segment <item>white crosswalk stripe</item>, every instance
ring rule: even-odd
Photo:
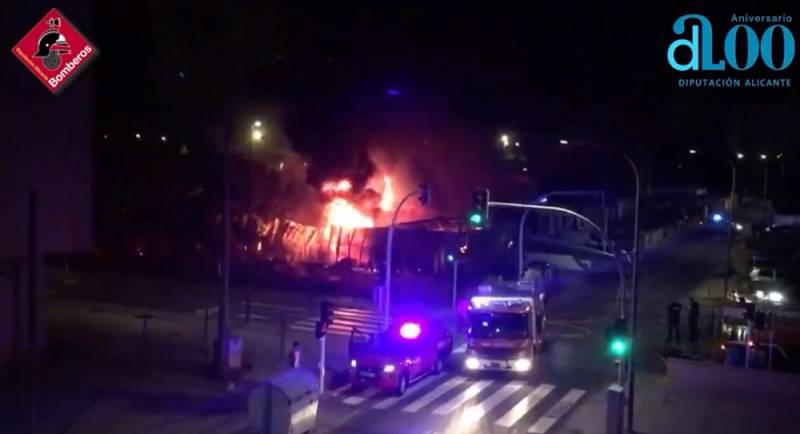
[[[404,396],[395,396],[386,398],[375,404],[372,408],[375,409],[387,409],[391,407],[401,400],[407,399],[422,392],[426,386],[434,382],[441,377],[429,376],[414,384],[406,391]]]
[[[401,410],[405,412],[417,412],[421,409],[446,393],[450,390],[458,386],[466,381],[466,378],[462,377],[454,377],[440,385],[433,390],[409,404]]]
[[[498,405],[522,388],[525,384],[517,382],[512,382],[505,385],[483,401],[476,405],[468,406],[464,412],[469,423],[474,423],[478,421]]]
[[[542,384],[520,401],[499,419],[495,423],[496,425],[508,428],[511,427],[534,407],[556,387],[549,384]]]
[[[510,428],[514,427],[524,433],[524,428],[519,426],[526,422],[531,424],[532,414],[537,406],[558,388],[551,384],[530,385],[522,380],[511,380],[486,393],[497,380],[471,379],[461,376],[427,376],[410,387],[403,396],[380,396],[378,388],[365,389],[357,394],[342,398],[342,403],[353,406],[366,403],[373,410],[387,410],[395,408],[405,413],[417,413],[425,409],[429,414],[453,418],[454,413],[459,427],[474,426],[484,419],[489,419],[493,411],[506,403],[513,406],[501,415],[497,414],[491,416],[497,419],[489,422],[499,427]],[[578,403],[587,392],[583,390],[572,388],[546,411],[538,410],[535,422],[527,429],[528,433],[545,434]],[[512,398],[519,393],[524,396],[518,400]],[[380,399],[371,401],[377,394]],[[396,406],[405,403],[403,407]],[[481,396],[480,401],[475,398]],[[454,396],[451,392],[457,392]]]
[[[444,415],[450,413],[465,403],[479,394],[484,389],[493,383],[489,380],[483,380],[471,385],[465,390],[447,402],[437,408],[432,412],[435,414]]]
[[[528,430],[529,433],[544,434],[562,417],[569,411],[585,393],[585,390],[575,389],[571,389],[566,395],[548,410],[546,414],[539,418]]]
[[[269,303],[253,302],[251,306],[251,320],[276,322],[285,319],[288,323],[288,328],[292,330],[315,333],[318,314],[310,309],[294,306],[287,306]],[[377,333],[383,329],[383,318],[372,311],[365,309],[346,307],[335,307],[333,311],[333,322],[328,328],[328,333],[341,336],[349,336],[354,326],[365,333]],[[242,303],[237,316],[244,319],[246,315],[243,311],[244,304]]]
[[[347,398],[343,400],[343,403],[350,405],[356,405],[370,398],[379,392],[380,390],[376,388],[371,388],[363,390],[359,395],[354,395]]]

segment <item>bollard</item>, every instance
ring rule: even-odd
[[[625,395],[623,387],[618,384],[612,384],[607,390],[607,404],[606,427],[606,434],[622,434],[624,425],[624,407]]]

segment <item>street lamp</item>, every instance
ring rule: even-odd
[[[724,278],[723,299],[727,301],[727,297],[729,282],[729,278],[732,250],[734,225],[736,224],[735,213],[736,170],[736,165],[733,159],[728,159],[727,161],[731,169],[731,187],[729,199],[730,213],[730,217],[728,222],[727,243],[726,268]],[[743,159],[743,154],[737,153],[737,159]]]
[[[500,140],[503,145],[503,147],[505,147],[509,146],[510,140],[509,141],[509,136],[506,134],[502,134],[500,138]]]
[[[746,156],[742,153],[738,153],[737,152],[736,157],[738,160],[741,160]]]
[[[261,129],[262,125],[261,121],[255,120],[251,126],[251,136],[252,142],[260,142],[264,135],[264,131]]]
[[[245,257],[246,262],[245,275],[245,322],[249,325],[251,317],[252,293],[250,274],[252,263],[252,257],[253,253],[249,242],[250,236],[256,232],[257,226],[255,226],[253,215],[253,184],[254,144],[261,142],[264,136],[264,132],[262,128],[262,121],[256,120],[250,125],[251,135],[248,149],[249,153],[248,172],[249,189],[247,199],[248,212],[247,237],[248,246]]]
[[[697,154],[697,150],[695,149],[689,149],[689,154],[693,154],[691,155]]]
[[[630,310],[631,308],[630,335],[631,343],[635,339],[637,320],[638,294],[638,269],[639,247],[639,220],[640,198],[640,176],[638,167],[634,161],[626,152],[617,150],[618,155],[622,157],[628,164],[633,172],[635,184],[634,212],[633,255],[631,261]],[[634,365],[634,352],[631,352],[628,358],[628,405],[627,422],[629,430],[633,431],[633,417],[635,378]],[[591,145],[597,147],[601,147],[597,144],[591,142],[579,141],[578,145]],[[694,155],[697,151],[690,148],[689,153]],[[563,139],[560,143],[566,144]]]

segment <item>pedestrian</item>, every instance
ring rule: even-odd
[[[298,368],[300,365],[301,351],[299,342],[295,341],[292,345],[292,349],[288,355],[287,359],[288,367],[291,368]]]
[[[699,303],[692,297],[690,297],[690,304],[688,317],[689,339],[689,343],[695,343],[698,341],[699,329]]]
[[[673,333],[674,331],[675,341],[678,345],[680,342],[680,313],[682,306],[679,302],[674,301],[667,305],[668,321],[668,334],[666,342],[671,344],[673,337]]]

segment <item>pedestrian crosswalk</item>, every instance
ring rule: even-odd
[[[296,306],[288,306],[270,303],[252,302],[250,320],[272,322],[278,322],[285,321],[290,330],[309,332],[313,333],[316,328],[316,323],[319,319],[319,312]],[[384,319],[371,310],[352,307],[334,307],[333,312],[333,322],[328,328],[328,333],[341,336],[349,336],[354,327],[365,333],[376,333],[383,329]],[[243,303],[239,310],[238,316],[243,319],[245,315]]]
[[[546,434],[575,407],[586,394],[584,389],[561,387],[546,383],[532,384],[521,379],[510,379],[506,377],[490,378],[470,378],[460,375],[429,376],[411,386],[403,396],[393,396],[373,388],[354,391],[335,397],[337,401],[354,407],[359,406],[367,411],[391,411],[403,418],[414,417],[427,417],[440,418],[449,427],[432,431],[437,433],[466,432],[463,427],[483,427],[490,426],[500,432],[510,431],[523,433]],[[453,419],[457,419],[458,429],[452,426]]]

